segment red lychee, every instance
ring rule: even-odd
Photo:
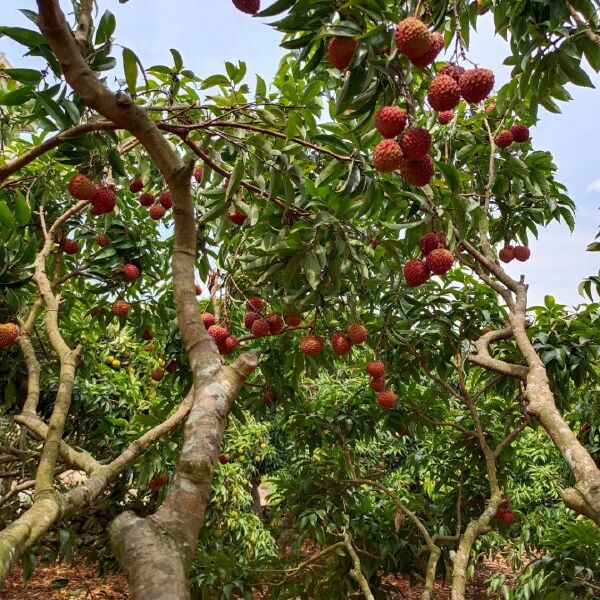
[[[168,479],[168,475],[163,473],[154,477],[154,478],[150,480],[149,485],[150,491],[157,492],[167,483]]]
[[[68,238],[63,238],[60,243],[60,247],[64,253],[71,255],[77,254],[79,247],[79,243],[75,240]]]
[[[209,327],[207,331],[210,336],[214,338],[217,344],[223,343],[229,335],[227,328],[216,324]]]
[[[381,361],[369,361],[366,365],[366,370],[369,375],[374,378],[380,378],[384,376],[385,372],[385,364]]]
[[[271,406],[271,405],[275,403],[277,399],[277,396],[275,391],[271,389],[268,389],[264,391],[263,395],[263,399],[267,405]]]
[[[171,194],[168,192],[164,192],[166,193],[162,193],[159,197],[159,201],[162,206],[166,209],[170,209],[173,205],[172,198]]]
[[[199,167],[195,169],[194,174],[194,178],[197,183],[201,182],[203,177],[204,169],[203,167]]]
[[[379,405],[383,408],[387,410],[391,410],[395,408],[397,400],[397,396],[393,391],[387,390],[378,394],[377,399]]]
[[[95,214],[107,214],[112,212],[116,205],[116,196],[113,190],[105,187],[99,187],[94,192],[91,198],[91,204]]]
[[[218,345],[219,352],[223,355],[229,355],[233,353],[237,347],[238,343],[237,337],[229,335],[224,341]]]
[[[358,42],[352,38],[346,37],[334,37],[329,40],[328,47],[328,55],[330,63],[336,68],[343,72],[350,64]]]
[[[260,0],[232,0],[235,7],[242,12],[252,15],[256,15],[260,9]]]
[[[531,252],[529,248],[525,246],[514,246],[514,256],[518,261],[525,262],[530,258]]]
[[[144,185],[142,180],[140,176],[136,178],[132,179],[129,184],[129,188],[130,192],[134,193],[138,193],[139,192],[143,189]]]
[[[451,268],[454,262],[454,255],[448,250],[443,248],[439,248],[429,253],[426,258],[426,267],[432,272],[438,275],[442,275],[448,272]]]
[[[82,174],[77,174],[72,177],[68,184],[69,193],[75,198],[79,200],[90,200],[92,197],[96,189],[96,184]]]
[[[130,309],[130,305],[126,301],[122,299],[117,299],[113,304],[111,309],[114,314],[120,317],[124,317],[128,314]]]
[[[460,76],[459,83],[462,97],[469,103],[478,103],[485,99],[489,94],[493,88],[495,79],[492,71],[488,69],[477,68],[467,70]]]
[[[245,221],[248,216],[239,211],[234,207],[233,211],[228,208],[226,212],[226,215],[229,220],[236,225],[241,226]]]
[[[255,312],[247,312],[244,316],[244,327],[247,329],[251,329],[254,322],[260,318],[259,314]]]
[[[17,324],[11,323],[4,323],[0,325],[0,348],[6,347],[14,343],[17,339],[20,333],[20,330]]]
[[[352,342],[343,333],[337,333],[333,335],[331,340],[333,351],[336,355],[341,356],[348,354],[351,350],[352,346]]]
[[[365,342],[368,338],[368,330],[363,324],[359,323],[351,323],[347,328],[347,334],[353,344],[360,345]]]
[[[285,312],[284,317],[284,321],[287,326],[294,327],[298,326],[302,323],[302,317],[292,310],[294,309],[287,308]]]
[[[142,339],[146,341],[149,341],[153,339],[153,335],[152,334],[148,329],[144,329],[144,330],[142,333]]]
[[[424,256],[426,256],[435,249],[442,248],[446,247],[446,239],[443,233],[435,231],[422,235],[419,241],[419,246]]]
[[[263,337],[269,335],[269,325],[267,321],[259,318],[254,321],[251,328],[252,334],[256,337]]]
[[[455,114],[451,111],[443,111],[439,113],[438,117],[438,121],[441,125],[445,125],[449,123],[453,120]]]
[[[403,158],[407,160],[420,160],[427,154],[431,146],[431,135],[426,129],[419,127],[415,127],[408,130],[402,137],[400,141],[400,145],[403,154]]]
[[[395,32],[395,38],[397,47],[399,52],[408,56],[413,56],[417,57],[424,54],[429,50],[432,36],[424,23],[418,19],[413,17],[408,17],[401,21],[397,26]]]
[[[387,139],[378,143],[373,152],[373,165],[376,170],[383,173],[391,172],[399,168],[403,155],[402,150],[398,143],[391,139]]]
[[[174,360],[169,360],[166,365],[166,371],[169,373],[174,373],[177,369],[178,365],[176,361]]]
[[[383,392],[385,389],[386,382],[384,377],[381,377],[377,378],[372,378],[370,381],[370,386],[373,391],[378,392]]]
[[[437,111],[447,111],[453,109],[459,104],[461,96],[459,84],[450,76],[441,74],[435,77],[430,84],[428,90],[428,100],[431,107]]]
[[[511,127],[511,131],[513,135],[514,141],[517,143],[523,143],[529,141],[530,135],[528,127],[522,124],[516,124]]]
[[[141,194],[140,193],[139,200],[140,205],[147,207],[153,205],[155,201],[155,198],[153,194],[146,192]]]
[[[103,234],[100,234],[96,236],[95,240],[97,244],[101,247],[106,247],[110,245],[110,240],[107,235]]]
[[[431,37],[431,39],[428,50],[424,53],[418,56],[411,55],[407,56],[413,65],[420,68],[424,68],[433,63],[438,55],[444,47],[444,43],[443,36],[438,33],[434,33]]]
[[[407,262],[404,267],[403,272],[406,283],[411,287],[417,287],[427,282],[429,278],[430,274],[429,270],[424,261],[416,259],[414,259]]]
[[[428,154],[425,157],[419,160],[402,160],[400,164],[400,174],[406,181],[416,186],[425,186],[431,181],[434,171],[433,159]]]
[[[132,264],[125,264],[122,268],[123,276],[126,281],[133,281],[138,278],[140,273],[138,267]]]
[[[166,209],[160,204],[153,204],[149,209],[149,213],[150,217],[154,220],[160,220],[166,213]]]
[[[199,283],[195,282],[194,286],[195,292],[196,295],[200,295],[202,291],[201,285]]]
[[[448,63],[438,71],[438,75],[446,75],[452,77],[459,84],[460,77],[466,70],[462,67],[452,63]]]
[[[511,130],[501,130],[497,135],[495,139],[496,145],[500,148],[506,148],[510,146],[513,142],[514,138],[513,134]]]
[[[102,309],[99,307],[93,307],[89,312],[90,316],[93,317],[97,317],[102,313]]]
[[[302,353],[308,356],[315,356],[321,353],[323,346],[323,342],[321,338],[313,334],[309,334],[300,340],[299,348]]]
[[[378,111],[375,117],[375,124],[376,128],[383,137],[388,138],[393,138],[399,135],[405,128],[407,120],[407,112],[397,106],[385,106]]]
[[[263,309],[265,305],[263,300],[259,297],[251,297],[247,299],[246,306],[248,310],[254,312],[258,312]]]
[[[284,322],[282,317],[278,312],[273,312],[264,317],[268,324],[270,333],[275,334],[279,333],[284,327]]]
[[[155,381],[160,381],[164,378],[165,374],[165,371],[161,368],[155,368],[151,373],[151,378]]]
[[[208,330],[211,326],[215,325],[216,321],[215,316],[211,313],[207,312],[203,312],[200,316],[201,320],[203,321],[204,327]]]
[[[227,464],[230,462],[230,458],[228,454],[222,453],[223,454],[219,454],[218,459],[220,464]]]
[[[500,260],[505,263],[510,263],[515,257],[514,246],[506,244],[499,252],[498,255]]]

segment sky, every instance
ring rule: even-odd
[[[530,286],[530,305],[542,304],[545,294],[552,294],[561,304],[576,305],[583,301],[577,287],[586,276],[599,273],[600,254],[586,252],[586,246],[593,241],[600,224],[600,122],[597,116],[600,109],[600,92],[596,89],[569,86],[573,101],[561,104],[562,114],[552,114],[540,108],[540,121],[531,131],[535,149],[551,151],[558,167],[558,179],[567,185],[568,192],[577,205],[576,230],[571,234],[565,224],[554,224],[541,231],[538,240],[530,239],[531,259],[526,263],[513,262],[506,266],[508,273],[516,277],[523,273]],[[239,12],[229,0],[179,0],[169,3],[162,0],[131,0],[125,5],[115,0],[97,0],[100,12],[109,9],[117,17],[116,43],[133,49],[146,67],[155,64],[172,64],[169,48],[175,47],[181,52],[185,66],[201,76],[224,72],[224,61],[245,60],[249,75],[260,74],[267,82],[272,77],[284,52],[279,46],[280,34],[266,25],[271,19],[257,19]],[[510,80],[510,68],[501,64],[509,52],[507,43],[494,33],[492,19],[480,19],[478,34],[472,36],[469,53],[471,61],[495,71],[497,87]],[[36,9],[34,0],[0,0],[2,7],[0,25],[31,26],[30,22],[18,12],[19,8]],[[6,54],[15,67],[33,67],[33,59],[23,57],[23,48],[5,38],[0,38],[0,51]],[[600,87],[600,76],[584,65],[596,87]],[[70,2],[60,0],[63,7],[69,11]],[[270,0],[262,0],[263,7],[270,4]]]

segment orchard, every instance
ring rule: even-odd
[[[99,0],[36,0],[23,10],[30,27],[0,26],[0,35],[20,44],[27,60],[43,61],[43,68],[0,65],[0,376],[3,415],[0,421],[0,588],[19,565],[27,580],[41,564],[83,556],[102,572],[123,572],[134,600],[234,598],[396,598],[392,582],[400,579],[418,587],[421,598],[464,598],[484,556],[502,556],[512,576],[496,573],[485,582],[491,598],[600,598],[600,279],[592,274],[581,285],[581,303],[572,309],[557,302],[548,288],[544,305],[532,305],[520,266],[535,257],[528,243],[554,222],[573,230],[577,205],[561,182],[552,155],[536,143],[536,123],[571,98],[567,86],[593,87],[588,73],[600,70],[599,4],[592,0],[430,0],[418,3],[377,0],[220,0],[232,12],[272,27],[286,52],[272,81],[248,74],[245,62],[225,62],[224,72],[201,77],[187,67],[185,55],[172,48],[168,64],[148,65],[115,38],[117,19]],[[492,68],[474,63],[468,45],[481,19],[490,19],[507,44],[511,80],[500,86]],[[196,21],[213,3],[198,3]]]

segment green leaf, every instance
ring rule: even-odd
[[[19,225],[25,225],[29,222],[31,215],[31,210],[27,201],[23,194],[18,191],[15,203],[15,216],[17,221]]]
[[[45,38],[38,32],[18,27],[12,27],[2,26],[0,29],[0,35],[3,34],[17,42],[30,48],[33,48],[39,46],[47,45]]]
[[[12,212],[9,208],[4,200],[0,200],[0,225],[7,229],[13,229],[17,227],[17,223],[14,217]]]
[[[270,17],[281,13],[292,7],[295,4],[296,0],[276,0],[272,5],[260,12],[255,16],[260,17]]]
[[[183,60],[181,54],[175,49],[170,49],[174,62],[175,70],[180,72],[183,66]]]
[[[8,69],[4,69],[4,72],[11,78],[16,81],[29,85],[37,85],[41,81],[42,77],[41,72],[33,69],[23,69],[12,68]]]
[[[244,159],[241,155],[236,162],[231,174],[228,185],[225,198],[227,202],[236,191],[239,185],[242,180],[244,172]]]
[[[456,193],[458,191],[460,183],[459,175],[457,170],[452,164],[439,161],[436,161],[436,165],[442,173],[452,193]]]
[[[317,256],[315,252],[311,250],[306,252],[304,263],[304,272],[308,283],[313,290],[317,288],[319,284],[320,278],[320,273],[321,267]]]
[[[33,98],[34,88],[30,86],[25,86],[21,88],[7,93],[0,97],[0,105],[9,106],[15,106],[20,105]]]
[[[207,89],[211,87],[218,86],[229,86],[229,79],[223,75],[217,74],[208,77],[202,81],[201,89]]]
[[[138,69],[138,59],[135,53],[128,48],[123,48],[122,57],[123,55],[123,64],[126,82],[130,94],[134,95],[137,87]]]
[[[115,30],[116,24],[115,16],[108,10],[106,10],[98,23],[98,27],[96,32],[95,41],[96,45],[101,45],[109,41]]]

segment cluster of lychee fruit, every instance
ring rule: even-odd
[[[530,135],[528,127],[522,124],[515,124],[509,129],[503,129],[496,135],[495,143],[499,148],[506,149],[514,143],[525,143],[530,139]]]
[[[230,333],[226,325],[221,323],[218,324],[214,315],[208,312],[201,313],[201,318],[208,333],[216,342],[220,354],[225,355],[233,354],[238,345],[238,338]]]
[[[500,260],[505,263],[510,263],[513,259],[517,259],[518,261],[525,262],[530,258],[531,252],[529,248],[525,246],[506,244],[498,253]]]
[[[68,184],[69,193],[76,199],[81,200],[90,201],[90,214],[96,216],[113,212],[116,205],[116,194],[112,189],[95,183],[83,174],[76,174],[70,180]]]
[[[132,193],[142,192],[139,197],[140,206],[149,207],[149,216],[154,220],[161,220],[165,215],[167,210],[171,208],[173,204],[171,194],[168,192],[163,192],[156,198],[154,194],[147,192],[143,192],[144,184],[141,177],[137,177],[130,181],[129,188]]]
[[[396,406],[397,396],[392,390],[386,390],[385,373],[385,366],[383,362],[378,360],[368,361],[366,365],[366,371],[371,377],[370,386],[373,391],[377,393],[377,400],[379,405],[386,410],[393,410]]]
[[[349,353],[354,345],[362,345],[368,338],[368,329],[361,323],[354,322],[347,326],[345,333],[339,332],[334,333],[331,338],[332,351],[338,356],[343,356]],[[324,347],[323,339],[317,335],[312,333],[303,337],[300,341],[299,348],[302,353],[307,356],[316,356],[320,354]]]
[[[11,323],[4,323],[0,325],[0,348],[8,347],[14,343],[17,339],[20,333],[20,330],[17,324]]]
[[[405,264],[403,271],[406,283],[411,287],[417,287],[427,282],[432,273],[439,275],[444,275],[450,270],[454,262],[454,256],[446,247],[446,240],[444,235],[440,232],[432,231],[422,236],[419,241],[419,246],[424,259],[412,259]]]
[[[507,498],[503,498],[500,503],[498,507],[497,511],[494,518],[500,521],[506,525],[509,526],[513,524],[515,520],[515,516],[511,509],[509,508],[510,504],[510,500]]]

